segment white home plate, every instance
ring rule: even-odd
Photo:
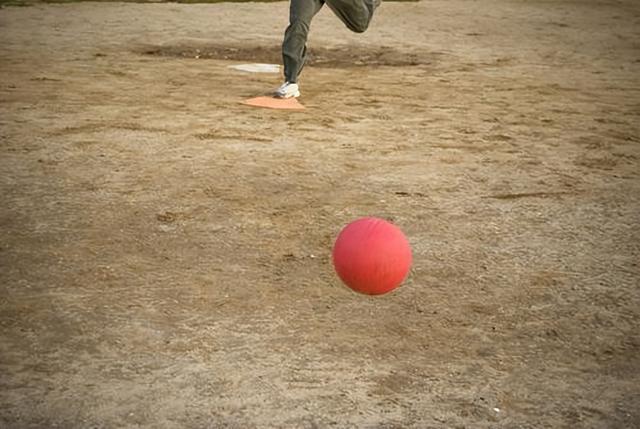
[[[280,69],[280,65],[272,64],[252,63],[254,64],[248,64],[232,65],[228,67],[242,71],[258,73],[279,73]]]

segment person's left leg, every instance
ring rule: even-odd
[[[381,2],[381,0],[326,0],[327,4],[331,9],[352,32],[362,33],[368,28],[373,16],[374,12]]]
[[[317,14],[324,4],[324,0],[291,0],[290,7],[290,15],[289,24],[286,30],[282,46],[282,51],[285,81],[291,83],[297,83],[298,77],[305,63],[307,52],[306,44],[312,18]]]

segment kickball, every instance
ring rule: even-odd
[[[412,261],[412,255],[409,243],[403,232],[396,226],[384,220],[371,217],[365,217],[357,220],[345,226],[336,239],[332,254],[334,267],[339,277],[347,286],[355,291],[369,295],[377,295],[384,294],[398,287],[405,279],[408,274]]]

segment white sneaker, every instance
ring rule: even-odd
[[[278,88],[275,92],[275,96],[279,98],[296,98],[300,96],[300,93],[298,84],[286,82]]]

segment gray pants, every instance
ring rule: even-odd
[[[290,17],[289,24],[285,32],[282,48],[285,82],[296,83],[304,65],[307,52],[306,43],[312,18],[319,12],[325,2],[350,30],[359,33],[364,32],[368,27],[374,12],[381,0],[290,0]]]

